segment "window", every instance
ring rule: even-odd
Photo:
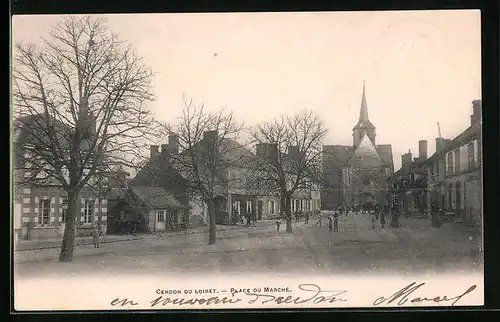
[[[474,147],[474,163],[476,166],[476,168],[479,164],[479,156],[478,141],[476,140],[473,141]]]
[[[269,200],[269,214],[274,214],[275,212],[275,202],[271,200],[270,202]]]
[[[468,149],[468,170],[471,170],[475,168],[475,149],[474,142],[470,142],[467,147]]]
[[[85,200],[84,203],[84,207],[83,224],[91,224],[93,220],[94,211],[94,207],[95,201],[93,200]]]
[[[60,211],[61,222],[63,223],[66,221],[66,217],[68,206],[68,199],[64,197],[65,198],[62,198],[59,211]]]
[[[50,223],[50,200],[40,200],[39,203],[38,223],[39,226],[48,226]]]
[[[233,204],[233,212],[239,215],[241,214],[241,210],[240,201],[234,201]]]
[[[447,175],[452,175],[454,173],[453,160],[453,154],[454,153],[450,152],[447,157]]]
[[[454,165],[455,173],[460,173],[460,163],[461,165],[460,158],[460,150],[458,149],[454,151]]]
[[[252,201],[246,201],[246,212],[248,213],[252,213]]]
[[[165,210],[157,210],[156,217],[156,222],[163,223],[165,222]]]

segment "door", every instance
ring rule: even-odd
[[[156,211],[155,222],[155,231],[165,231],[166,212],[165,210],[158,210]]]
[[[257,208],[258,220],[261,220],[262,219],[263,207],[263,201],[261,200],[260,199],[257,203]]]

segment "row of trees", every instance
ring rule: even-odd
[[[79,18],[69,17],[64,19],[52,30],[48,39],[41,39],[41,45],[17,44],[15,48],[12,78],[14,115],[14,131],[25,134],[15,142],[16,154],[16,167],[31,175],[17,177],[16,186],[43,184],[49,179],[58,181],[69,198],[60,261],[69,262],[73,257],[78,194],[97,177],[99,182],[111,179],[119,168],[141,168],[147,160],[146,153],[150,143],[162,139],[168,134],[176,134],[181,151],[171,151],[170,157],[177,170],[185,177],[192,197],[200,198],[209,208],[209,244],[216,242],[215,207],[214,198],[219,190],[226,188],[234,181],[238,181],[248,190],[279,194],[282,210],[289,214],[291,194],[300,189],[309,189],[321,183],[321,163],[322,141],[327,132],[322,121],[310,112],[303,112],[291,117],[283,117],[248,129],[243,123],[236,120],[233,112],[222,109],[216,112],[211,112],[185,98],[182,116],[174,124],[164,124],[156,120],[148,104],[154,97],[152,90],[153,73],[135,53],[131,47],[108,30],[104,20],[87,17]],[[264,158],[239,153],[241,145],[235,144],[245,130],[249,130],[250,138],[248,145],[264,144],[269,150]],[[245,177],[230,175],[231,169],[246,168]],[[291,223],[287,222],[287,229],[291,232]]]

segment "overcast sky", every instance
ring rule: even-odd
[[[196,102],[206,102],[207,108],[215,110],[223,106],[234,110],[238,118],[250,125],[285,114],[292,114],[303,109],[313,110],[323,118],[330,131],[325,144],[352,145],[352,130],[359,116],[363,79],[366,83],[369,118],[377,129],[377,144],[392,144],[396,170],[400,167],[402,154],[411,149],[415,156],[418,152],[418,140],[429,140],[429,155],[434,152],[438,131],[436,122],[440,122],[443,137],[452,138],[468,127],[472,101],[481,97],[481,66],[480,11],[460,11],[364,12],[196,14],[172,14],[106,15],[109,28],[131,43],[156,74],[154,79],[156,99],[151,105],[158,118],[165,121],[172,121],[179,117],[183,91]],[[12,41],[36,42],[59,20],[60,16],[15,16],[13,20]]]

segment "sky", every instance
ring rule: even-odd
[[[418,156],[418,140],[428,140],[429,156],[435,151],[435,139],[438,135],[438,121],[444,138],[453,138],[469,126],[473,100],[481,98],[481,51],[480,12],[476,10],[454,10],[450,11],[392,11],[291,13],[131,14],[103,15],[107,20],[108,28],[130,43],[154,72],[155,101],[150,104],[158,119],[168,122],[175,122],[183,105],[183,93],[197,103],[205,102],[206,109],[217,110],[222,107],[233,110],[237,118],[250,126],[284,115],[291,115],[305,109],[311,110],[321,117],[330,132],[323,144],[352,145],[352,129],[358,120],[363,86],[365,80],[369,119],[376,127],[376,144],[392,144],[395,170],[401,166],[401,155],[411,150],[414,156]],[[53,15],[14,16],[12,23],[12,42],[37,43],[62,17]]]

